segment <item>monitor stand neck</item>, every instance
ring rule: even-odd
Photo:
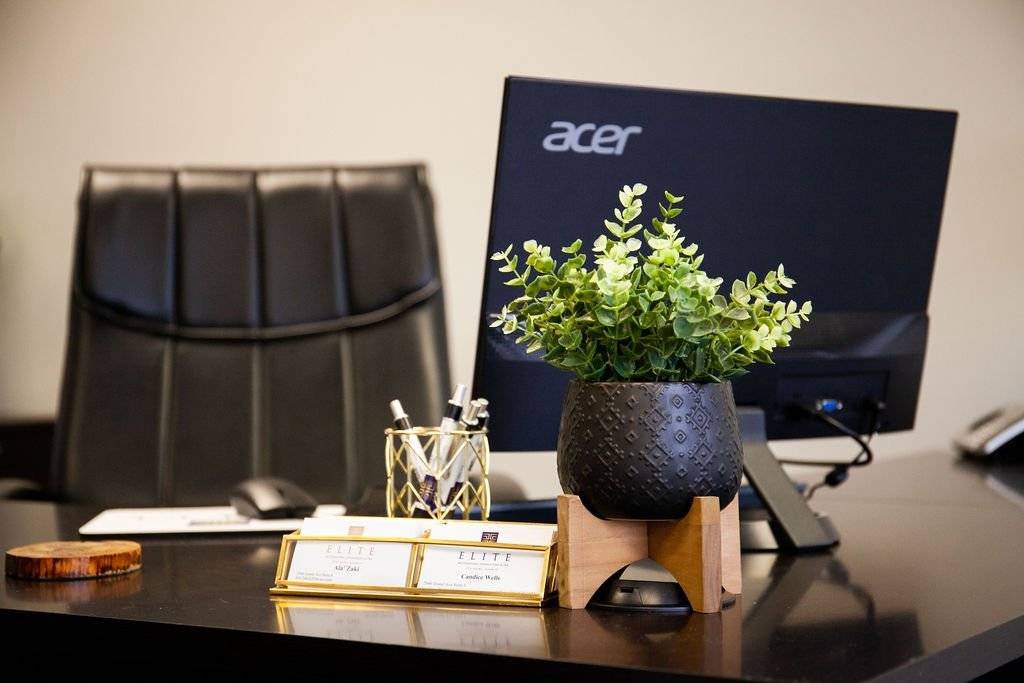
[[[763,502],[765,514],[756,519],[746,515],[741,516],[741,546],[743,550],[774,550],[786,552],[802,552],[827,550],[839,542],[838,534],[826,516],[814,513],[774,456],[767,443],[764,411],[756,407],[739,406],[738,411],[743,441],[744,469],[748,482]]]

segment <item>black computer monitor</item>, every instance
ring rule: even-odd
[[[706,254],[703,269],[730,282],[752,270],[762,273],[782,263],[797,282],[794,297],[814,301],[811,323],[794,333],[792,347],[776,351],[774,366],[758,366],[733,384],[737,403],[760,411],[768,439],[834,435],[827,425],[790,409],[822,399],[839,399],[845,407],[834,416],[858,432],[871,431],[874,411],[883,403],[880,430],[908,429],[913,426],[928,328],[927,307],[957,114],[947,111],[564,82],[510,77],[505,88],[487,255],[530,238],[557,248],[581,237],[587,245],[603,230],[602,223],[623,185],[644,182],[659,196],[663,188],[686,196],[683,214],[675,221],[683,234]],[[487,323],[513,295],[493,263],[487,263],[479,325],[473,392],[492,401],[491,448],[497,451],[539,451],[555,449],[562,398],[570,376],[550,367]]]

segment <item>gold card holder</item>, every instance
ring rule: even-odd
[[[333,536],[306,535],[296,532],[283,537],[273,587],[269,590],[273,596],[381,599],[518,606],[541,606],[557,596],[557,547],[553,532],[549,543],[536,544],[447,539],[357,535]],[[523,527],[549,527],[553,525],[502,522],[494,528]],[[314,559],[299,566],[293,566],[297,553]],[[491,587],[480,588],[479,580],[487,582]],[[480,524],[453,521],[447,524]]]
[[[388,517],[412,517],[418,513],[439,520],[459,517],[469,520],[472,510],[479,509],[482,520],[488,520],[490,508],[490,491],[488,483],[489,463],[489,447],[486,429],[474,431],[456,430],[445,432],[435,427],[415,427],[410,429],[386,429],[385,460],[387,479],[386,509]],[[426,471],[435,479],[430,485],[424,485]],[[469,474],[478,473],[478,482],[471,480]]]

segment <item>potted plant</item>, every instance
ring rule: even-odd
[[[672,221],[682,212],[683,197],[666,192],[649,230],[639,223],[646,185],[623,186],[614,214],[592,246],[593,264],[589,266],[582,239],[560,249],[566,259],[559,265],[549,247],[532,240],[523,243],[524,263],[510,246],[490,258],[503,263],[499,270],[512,276],[505,284],[523,292],[509,302],[492,323],[532,352],[542,351],[546,363],[574,374],[564,401],[557,450],[559,480],[565,492],[579,495],[592,514],[611,519],[678,519],[686,514],[694,496],[718,496],[723,506],[736,495],[742,474],[742,449],[730,379],[745,373],[752,362],[771,363],[773,349],[789,345],[791,332],[811,314],[811,303],[779,300],[795,283],[780,265],[760,278],[752,272],[721,294],[722,278],[711,277],[701,269],[704,258],[695,243],[687,243]]]

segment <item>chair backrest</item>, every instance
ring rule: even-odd
[[[65,366],[52,469],[55,492],[62,498],[119,506],[225,504],[230,486],[251,476],[276,475],[295,481],[321,501],[357,502],[385,481],[383,429],[391,423],[388,401],[398,396],[416,422],[432,423],[441,417],[449,380],[443,303],[432,202],[422,165],[385,167],[276,169],[153,169],[85,168],[82,181]]]

